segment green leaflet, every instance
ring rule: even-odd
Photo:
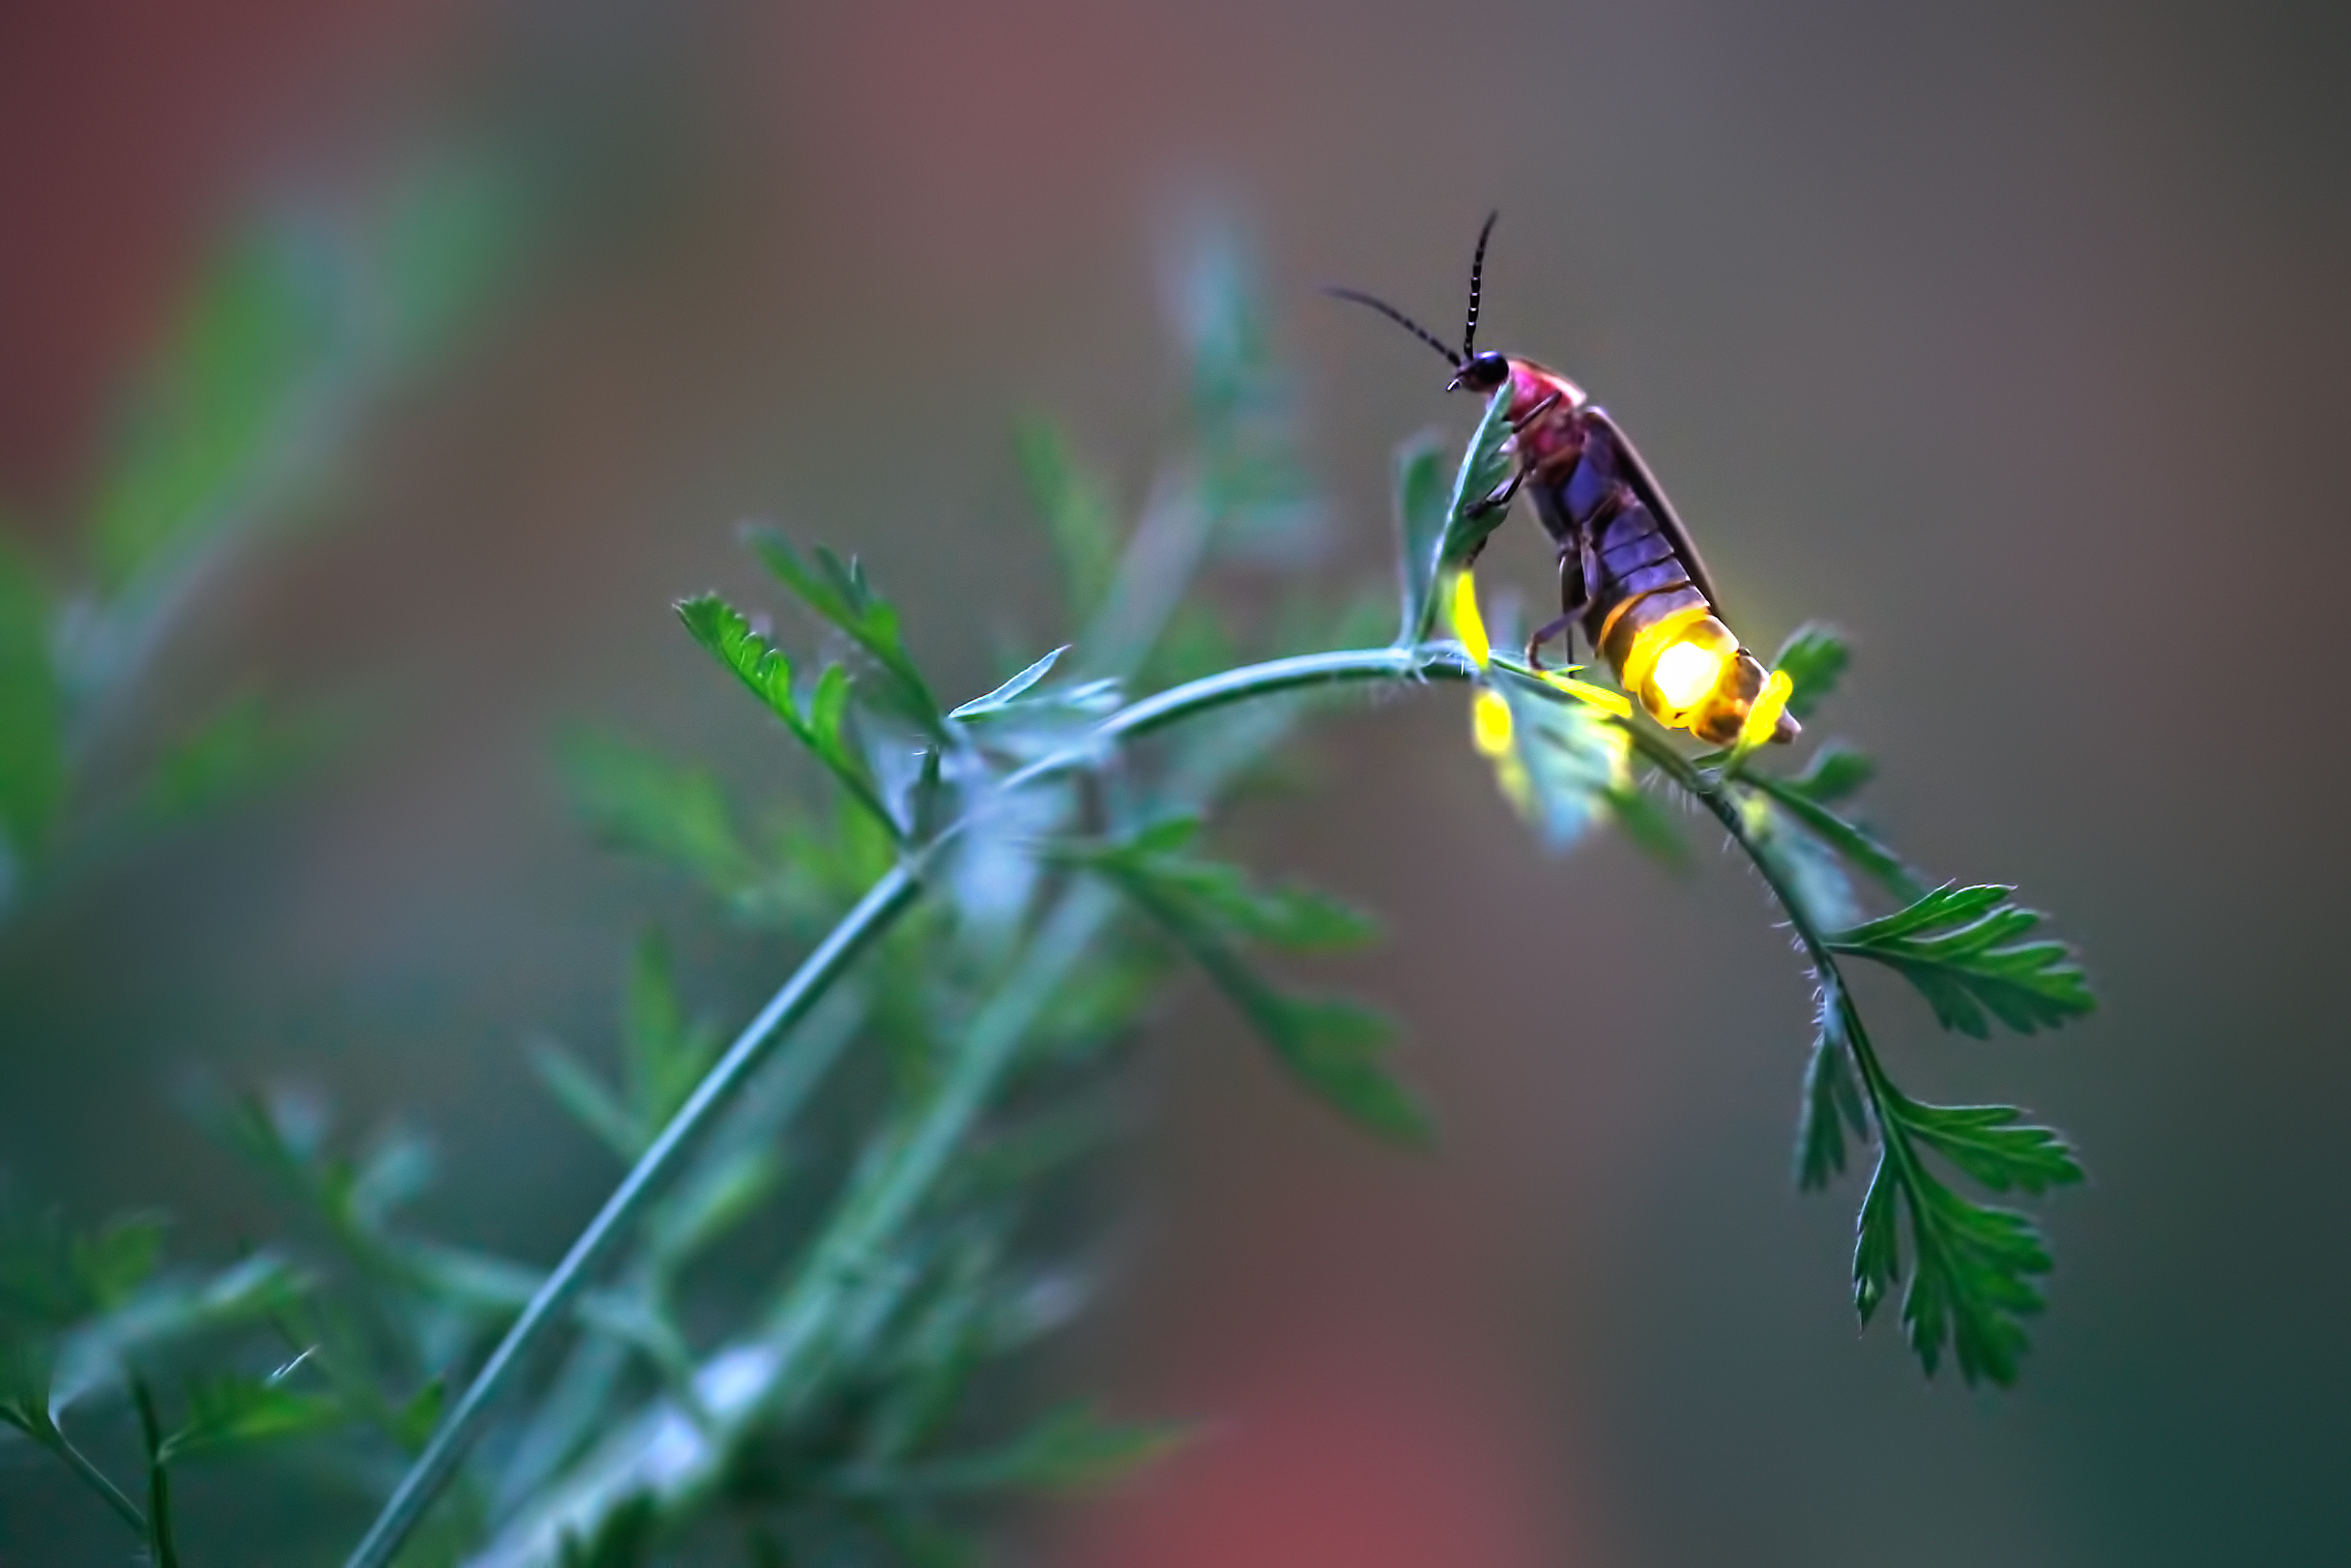
[[[1229,973],[1210,965],[1227,993],[1257,1025],[1296,1078],[1369,1132],[1401,1146],[1421,1147],[1435,1142],[1436,1124],[1418,1094],[1391,1074],[1383,1063],[1397,1040],[1394,1021],[1379,1009],[1344,999],[1297,999],[1265,990],[1255,994],[1238,972]]]
[[[447,1401],[448,1382],[444,1375],[436,1375],[428,1379],[392,1412],[391,1433],[402,1452],[412,1457],[421,1450],[441,1419]]]
[[[1882,1152],[1857,1219],[1853,1275],[1854,1303],[1859,1320],[1866,1326],[1901,1274],[1897,1193],[1901,1184]]]
[[[644,1143],[649,1145],[686,1098],[719,1053],[721,1042],[714,1027],[687,1016],[676,989],[668,946],[657,931],[642,937],[633,955],[625,998],[623,1033],[625,1079],[631,1109]]]
[[[1449,498],[1442,471],[1442,444],[1435,432],[1425,432],[1401,446],[1395,459],[1394,496],[1399,535],[1399,566],[1401,617],[1397,637],[1400,646],[1413,646],[1426,637],[1434,616],[1432,604],[1444,538],[1450,518]]]
[[[178,740],[158,761],[142,797],[147,810],[161,821],[183,821],[254,796],[289,778],[319,760],[341,739],[345,728],[329,713],[289,709],[250,691],[232,698]]]
[[[1498,508],[1479,515],[1473,508],[1510,476],[1513,460],[1501,450],[1512,435],[1509,413],[1514,388],[1506,381],[1491,397],[1468,443],[1448,502],[1447,518],[1438,566],[1465,565],[1504,519],[1507,508]]]
[[[10,862],[28,858],[46,835],[66,798],[65,700],[50,654],[51,606],[49,594],[30,566],[4,540],[0,540],[0,908],[7,904]]]
[[[987,694],[961,705],[947,714],[950,719],[966,721],[1002,713],[1013,707],[1023,695],[1045,679],[1071,645],[1065,644],[1051,651]]]
[[[160,1262],[164,1222],[159,1215],[133,1214],[117,1218],[94,1234],[71,1237],[67,1249],[67,1271],[86,1307],[99,1311],[111,1311],[127,1303],[133,1292],[153,1276]]]
[[[657,932],[648,932],[634,951],[622,1013],[622,1082],[617,1092],[575,1057],[551,1043],[534,1049],[532,1061],[552,1094],[573,1118],[626,1162],[642,1155],[716,1058],[721,1043],[714,1029],[686,1017],[672,977],[669,950]]]
[[[747,536],[755,555],[809,608],[844,633],[876,662],[882,672],[881,697],[897,714],[937,739],[947,736],[939,706],[904,644],[897,609],[873,592],[857,560],[845,563],[827,548],[818,546],[813,563],[803,559],[788,537],[770,529],[754,529]]]
[[[280,1438],[303,1436],[343,1424],[350,1419],[340,1401],[324,1392],[296,1390],[288,1385],[289,1376],[263,1378],[232,1374],[191,1378],[185,1386],[186,1415],[181,1425],[161,1438],[158,1457],[165,1463],[193,1454],[209,1454]]]
[[[1988,1037],[1992,1017],[2020,1034],[2054,1027],[2094,1010],[2097,1002],[2085,976],[2062,943],[2019,941],[2043,923],[2043,915],[2009,902],[2010,886],[1939,887],[1897,914],[1836,934],[1828,940],[1833,951],[1869,958],[1898,970],[1926,997],[1943,1027],[1980,1038]]]
[[[1268,894],[1252,889],[1235,870],[1183,855],[1196,828],[1188,821],[1160,824],[1123,845],[1069,853],[1120,888],[1193,958],[1257,1030],[1295,1079],[1351,1120],[1392,1142],[1413,1146],[1429,1142],[1435,1130],[1419,1099],[1387,1072],[1383,1060],[1393,1047],[1394,1029],[1382,1014],[1350,1000],[1295,997],[1274,986],[1241,957],[1236,944],[1248,942],[1308,949],[1356,944],[1369,928],[1366,922],[1324,897],[1290,890]]]
[[[660,1518],[658,1506],[654,1498],[643,1494],[616,1500],[586,1537],[567,1529],[561,1539],[557,1559],[560,1568],[643,1568],[659,1533]]]
[[[1085,625],[1104,600],[1117,569],[1117,545],[1115,515],[1103,479],[1084,464],[1063,427],[1053,421],[1034,417],[1019,421],[1014,431],[1014,450],[1032,501],[1044,520],[1062,573],[1070,625]]]
[[[1765,794],[1740,791],[1733,797],[1749,836],[1778,863],[1787,892],[1794,894],[1814,926],[1833,926],[1857,920],[1863,915],[1844,860],[1832,846]]]
[[[862,758],[853,749],[844,732],[849,680],[838,664],[825,667],[803,711],[794,693],[791,661],[752,627],[747,618],[716,595],[705,595],[678,602],[677,610],[691,634],[740,680],[833,774],[847,792],[896,838],[904,832],[883,799]]]
[[[1822,806],[1834,806],[1857,794],[1875,774],[1875,764],[1868,755],[1840,741],[1830,741],[1819,747],[1803,772],[1784,781],[1786,788]]]
[[[1328,895],[1298,887],[1261,888],[1253,885],[1239,867],[1189,855],[1202,828],[1197,819],[1176,818],[1155,825],[1099,857],[1096,863],[1146,872],[1161,887],[1178,896],[1232,936],[1290,951],[1323,952],[1359,948],[1376,941],[1380,933],[1376,919]]]
[[[575,810],[598,839],[615,848],[641,853],[687,874],[703,887],[731,903],[748,895],[759,882],[759,868],[736,823],[735,813],[717,780],[707,771],[595,731],[579,728],[562,737],[558,759]]]
[[[807,726],[793,690],[793,673],[789,659],[757,632],[747,618],[714,594],[682,600],[675,607],[694,638],[716,656],[796,734],[803,734]]]
[[[274,1253],[258,1253],[209,1275],[139,1274],[135,1287],[125,1283],[155,1262],[148,1236],[132,1237],[116,1261],[122,1267],[102,1293],[90,1293],[86,1280],[70,1315],[13,1328],[8,1338],[29,1333],[41,1342],[34,1356],[20,1363],[24,1371],[46,1370],[41,1399],[48,1408],[59,1409],[101,1387],[120,1384],[133,1366],[199,1337],[265,1322],[298,1300],[306,1285],[283,1258]]]
[[[2036,1227],[2027,1215],[1970,1203],[1913,1164],[1904,1175],[1890,1153],[1882,1156],[1862,1212],[1854,1263],[1855,1305],[1865,1324],[1902,1276],[1899,1226],[1906,1218],[1916,1260],[1901,1309],[1905,1337],[1930,1377],[1948,1349],[1966,1382],[2013,1383],[2027,1341],[2021,1320],[2041,1310],[2044,1302],[2036,1281],[2053,1266]]]
[[[332,310],[315,275],[289,235],[249,238],[230,250],[199,282],[195,298],[153,373],[92,508],[93,553],[108,589],[122,588],[160,557],[218,521],[259,465],[259,457],[298,411],[301,394],[327,360],[319,345],[334,341]]]
[[[2004,1106],[1941,1107],[1911,1100],[1883,1080],[1882,1070],[1871,1064],[1863,1076],[1883,1134],[1877,1166],[1858,1220],[1853,1270],[1855,1308],[1865,1325],[1903,1277],[1901,1232],[1907,1222],[1912,1263],[1901,1312],[1905,1337],[1930,1377],[1949,1351],[1965,1380],[2012,1384],[2028,1342],[2021,1321],[2044,1304],[2037,1281],[2052,1264],[2034,1221],[2019,1212],[1971,1202],[1930,1172],[1920,1153],[1930,1148],[1991,1190],[2039,1192],[2081,1179],[2081,1170],[2064,1142],[2050,1129],[2024,1123],[2021,1111]],[[1858,1105],[1848,1103],[1817,1055],[1811,1079],[1802,1162],[1807,1186],[1842,1166],[1842,1138],[1821,1125],[1833,1117],[1861,1130]],[[1866,1040],[1844,1030],[1824,1029],[1819,1050],[1837,1046],[1844,1060],[1874,1062]]]
[[[784,1161],[773,1151],[762,1147],[743,1147],[729,1150],[690,1176],[678,1190],[666,1197],[650,1231],[649,1253],[657,1263],[674,1271],[745,1222],[781,1187],[785,1175]]]
[[[1230,234],[1195,247],[1169,277],[1168,301],[1188,361],[1189,487],[1209,530],[1209,549],[1221,559],[1298,564],[1311,558],[1321,541],[1323,515],[1312,478],[1298,456],[1291,382],[1276,360],[1246,249]]]
[[[1808,623],[1793,631],[1773,659],[1772,668],[1790,677],[1792,687],[1786,710],[1800,719],[1810,719],[1834,689],[1849,662],[1850,651],[1841,632],[1823,624]]]
[[[1122,1423],[1109,1421],[1087,1404],[1058,1408],[1000,1447],[977,1454],[938,1459],[866,1477],[843,1477],[843,1490],[870,1490],[925,1495],[999,1492],[1063,1492],[1090,1490],[1114,1482],[1190,1441],[1194,1429],[1175,1422]]]
[[[1822,998],[1818,1027],[1805,1077],[1798,1141],[1797,1174],[1800,1190],[1818,1190],[1846,1168],[1845,1132],[1849,1130],[1856,1144],[1865,1147],[1871,1136],[1871,1127],[1851,1064],[1851,1048],[1843,1026],[1842,1010],[1832,998]]]
[[[439,354],[453,346],[486,305],[508,284],[526,247],[526,234],[536,218],[531,193],[516,167],[476,152],[436,159],[400,183],[384,204],[371,246],[380,260],[369,274],[370,303],[380,310],[389,352],[402,361]]]
[[[1669,815],[1634,781],[1629,732],[1616,717],[1497,658],[1490,670],[1491,688],[1509,706],[1512,751],[1503,762],[1503,786],[1550,850],[1564,851],[1603,820],[1614,820],[1637,845],[1669,867],[1684,864],[1687,850]],[[1521,770],[1523,790],[1508,769],[1512,759]]]
[[[1430,638],[1439,610],[1436,589],[1446,568],[1466,564],[1504,518],[1507,508],[1497,508],[1482,516],[1470,516],[1471,508],[1508,478],[1512,461],[1500,450],[1511,435],[1508,418],[1510,390],[1506,385],[1489,400],[1447,493],[1441,489],[1436,450],[1432,446],[1410,445],[1399,456],[1396,484],[1400,534],[1400,574],[1404,619],[1399,643],[1410,647]]]
[[[568,1050],[547,1041],[532,1046],[529,1060],[553,1098],[579,1124],[622,1160],[632,1161],[644,1151],[636,1118],[595,1072]]]
[[[429,1176],[429,1154],[415,1139],[378,1137],[365,1154],[356,1158],[330,1150],[325,1108],[295,1096],[243,1095],[216,1119],[215,1133],[262,1171],[285,1196],[315,1215],[349,1261],[379,1284],[394,1285],[465,1316],[501,1321],[518,1309],[542,1278],[539,1270],[486,1253],[403,1235],[391,1225],[395,1210],[421,1190]]]
[[[1871,878],[1893,895],[1909,901],[1920,897],[1925,888],[1914,872],[1892,851],[1868,832],[1837,813],[1792,782],[1758,770],[1742,773],[1739,782],[1767,796],[1780,809],[1853,867]],[[1837,918],[1824,912],[1824,918]]]
[[[2022,1321],[2042,1306],[2038,1280],[2051,1265],[2028,1216],[1972,1202],[1951,1189],[1927,1164],[1931,1153],[1994,1191],[2041,1192],[2080,1178],[2079,1167],[2060,1138],[2009,1106],[1939,1107],[1912,1100],[1895,1087],[1875,1055],[1836,962],[1854,953],[1900,967],[1930,998],[1946,1026],[1984,1033],[1988,1013],[2030,1027],[2087,1010],[2092,1002],[2078,971],[2058,944],[2015,944],[2041,917],[2006,904],[2007,887],[1922,889],[1900,858],[1824,804],[1859,789],[1869,769],[1856,755],[1832,748],[1796,781],[1757,772],[1732,779],[1706,773],[1658,743],[1643,743],[1643,754],[1709,805],[1772,882],[1816,972],[1821,1012],[1804,1088],[1794,1164],[1800,1188],[1821,1188],[1844,1169],[1852,1140],[1879,1143],[1874,1174],[1857,1218],[1852,1270],[1855,1308],[1865,1325],[1907,1276],[1901,1313],[1905,1338],[1930,1377],[1948,1355],[1967,1381],[2012,1382],[2027,1343]],[[1910,900],[1896,915],[1848,926],[1850,890],[1839,859]],[[1842,649],[1823,658],[1825,640],[1814,635],[1797,662],[1842,667]]]
[[[124,1310],[156,1274],[164,1222],[149,1213],[123,1216],[93,1232],[71,1232],[55,1214],[29,1215],[12,1210],[0,1215],[0,1419],[38,1438],[49,1433],[53,1375],[64,1336],[74,1327]]]
[[[2015,1107],[1993,1105],[1946,1107],[1929,1105],[1903,1098],[1892,1111],[1905,1130],[1981,1184],[1998,1193],[2016,1189],[2038,1194],[2055,1186],[2079,1182],[2084,1175],[2072,1150],[2052,1128],[2023,1122],[2023,1113]]]

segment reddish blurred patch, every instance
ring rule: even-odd
[[[445,33],[454,7],[405,0],[220,0],[160,6],[127,0],[54,1],[0,8],[0,497],[40,506],[61,503],[96,453],[114,390],[152,345],[226,213],[240,209],[257,180],[298,166],[308,175],[350,139],[337,133],[379,119],[422,50]]]
[[[1236,1396],[1194,1407],[1221,1412],[1198,1442],[1093,1506],[1076,1523],[1058,1559],[1073,1568],[1529,1568],[1590,1561],[1557,1498],[1548,1495],[1512,1413],[1459,1369],[1364,1349],[1244,1379]]]

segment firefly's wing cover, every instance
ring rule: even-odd
[[[1628,437],[1606,411],[1598,406],[1587,406],[1583,416],[1602,426],[1615,444],[1626,480],[1652,513],[1658,525],[1677,554],[1690,578],[1714,610],[1718,618],[1728,621],[1705,565],[1689,533],[1666,498],[1653,474]]]

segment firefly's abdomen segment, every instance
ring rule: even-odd
[[[1735,742],[1768,678],[1765,671],[1715,613],[1659,519],[1623,475],[1614,440],[1605,425],[1586,423],[1578,462],[1561,482],[1537,487],[1536,503],[1553,536],[1581,555],[1584,593],[1581,618],[1590,643],[1617,676],[1620,686],[1665,727],[1685,729],[1712,744]],[[1776,714],[1771,739],[1785,740],[1795,735],[1794,721]]]

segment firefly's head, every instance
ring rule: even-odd
[[[1495,351],[1475,352],[1474,341],[1478,321],[1483,256],[1497,214],[1490,214],[1480,231],[1473,257],[1466,325],[1461,349],[1457,352],[1401,311],[1375,297],[1348,288],[1326,287],[1323,292],[1372,307],[1414,334],[1443,357],[1455,369],[1447,391],[1466,389],[1489,395],[1511,378],[1508,358]]]
[[[1448,391],[1466,389],[1481,394],[1490,394],[1510,379],[1509,362],[1503,354],[1491,350],[1472,356],[1462,363],[1448,386]]]

